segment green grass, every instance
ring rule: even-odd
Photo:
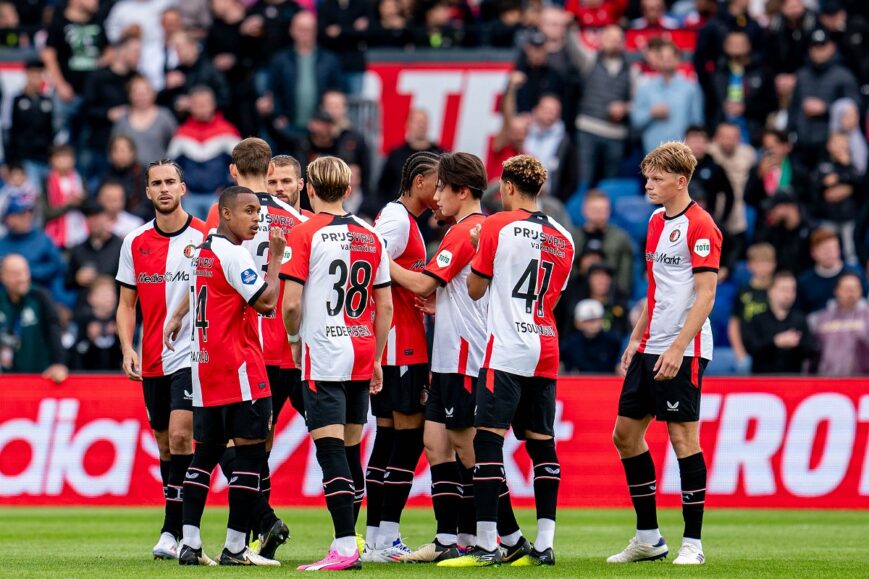
[[[707,513],[704,544],[708,562],[704,567],[678,568],[670,564],[678,548],[682,528],[680,511],[666,509],[659,514],[663,533],[669,540],[671,554],[667,562],[626,565],[606,565],[605,558],[623,548],[632,534],[633,515],[627,510],[560,510],[555,548],[559,564],[554,568],[441,569],[426,565],[368,565],[356,576],[417,578],[458,577],[470,574],[492,577],[592,577],[637,576],[856,577],[869,575],[869,513],[846,511],[713,510]],[[294,538],[278,551],[282,569],[182,568],[170,562],[151,560],[150,549],[155,544],[162,519],[159,509],[111,508],[1,508],[3,560],[0,577],[119,577],[192,576],[249,577],[253,575],[294,573],[295,566],[321,558],[332,536],[326,509],[278,509],[278,514],[288,523]],[[405,514],[402,527],[407,543],[413,547],[432,539],[434,524],[430,510],[412,509]],[[225,533],[226,509],[221,507],[207,508],[202,530],[207,554],[214,556],[220,553]],[[525,510],[518,513],[520,522],[533,539],[534,531],[533,511]]]

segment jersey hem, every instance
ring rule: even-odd
[[[120,286],[128,288],[128,289],[137,290],[137,285],[133,284],[129,284],[125,282],[118,280],[116,280],[117,282]]]
[[[287,280],[293,281],[299,284],[304,286],[305,285],[305,281],[300,279],[296,277],[281,273],[280,275],[279,273],[279,279],[286,281]]]
[[[507,373],[526,378],[537,378],[558,379],[558,373],[547,372],[541,373],[522,371],[516,369],[504,367],[495,367],[490,365],[488,368],[481,368],[481,370],[493,370]]]
[[[651,351],[647,348],[644,350],[637,350],[637,354],[645,354],[658,356],[663,354],[669,348],[661,349],[654,348],[652,349],[656,351]],[[689,358],[698,357],[706,360],[711,362],[712,356],[705,356],[701,353],[699,356],[695,356],[693,353],[689,353],[687,348],[686,352],[682,355]]]
[[[483,273],[476,269],[472,267],[471,272],[483,278],[491,280],[493,276],[488,274]]]
[[[267,394],[256,396],[252,396],[250,400],[246,400],[233,398],[229,399],[222,399],[217,401],[213,401],[207,404],[204,403],[198,406],[194,404],[194,407],[203,408],[209,408],[219,406],[225,406],[247,402],[251,402],[265,398],[271,397],[271,391]]]
[[[421,273],[430,277],[434,279],[439,283],[441,287],[446,286],[448,282],[433,272],[432,272],[427,269],[422,269]]]
[[[390,287],[392,284],[391,280],[380,284],[375,284],[373,285],[373,289],[380,289],[388,287]]]
[[[693,274],[694,273],[710,272],[719,273],[719,269],[715,267],[697,267],[692,269]]]
[[[260,297],[266,290],[268,287],[268,282],[265,282],[247,302],[248,305],[253,306]]]

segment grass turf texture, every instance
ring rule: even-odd
[[[632,534],[633,516],[629,510],[560,510],[556,540],[556,568],[443,569],[428,565],[366,565],[362,571],[351,576],[417,578],[479,576],[503,577],[720,576],[781,577],[785,576],[856,577],[869,574],[869,512],[833,511],[713,510],[707,513],[704,541],[708,562],[704,567],[679,568],[671,564],[679,545],[682,530],[681,511],[664,510],[658,514],[663,534],[669,540],[670,555],[665,562],[618,565],[605,564],[606,557],[623,549]],[[332,537],[327,509],[277,509],[290,528],[293,538],[277,552],[282,569],[184,568],[170,561],[154,561],[149,551],[157,540],[162,519],[161,510],[145,508],[1,508],[0,519],[3,523],[3,561],[0,577],[119,577],[192,576],[249,577],[253,574],[295,573],[295,566],[322,558]],[[432,539],[435,525],[430,510],[412,509],[405,513],[402,527],[406,543],[413,548]],[[215,559],[220,553],[225,536],[226,510],[222,507],[207,509],[203,525],[205,551]],[[519,521],[532,540],[536,531],[533,510],[519,511]],[[364,529],[364,512],[358,529]]]

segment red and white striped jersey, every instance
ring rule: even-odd
[[[383,241],[373,228],[360,219],[350,214],[340,216],[327,213],[319,213],[291,231],[288,243],[290,258],[281,268],[280,279],[294,281],[303,285],[301,323],[300,327],[302,372],[303,379],[333,382],[370,379],[373,373],[376,345],[374,326],[374,306],[373,289],[390,286],[389,263]]]
[[[267,282],[258,272],[252,257],[244,248],[231,242],[225,236],[210,234],[197,252],[193,261],[194,273],[190,309],[192,320],[192,351],[193,405],[198,407],[224,405],[267,397],[271,394],[259,341],[257,312],[251,306],[267,288]]]
[[[482,226],[477,254],[472,262],[472,272],[490,279],[487,330],[488,335],[483,367],[492,370],[498,370],[521,376],[557,378],[559,366],[558,332],[552,311],[567,283],[575,252],[573,239],[567,230],[544,213],[517,210],[495,214],[488,218]]]
[[[205,223],[189,215],[186,225],[178,231],[171,234],[161,231],[153,219],[126,235],[122,246],[116,279],[120,284],[137,292],[143,319],[142,342],[142,376],[150,378],[170,375],[180,369],[190,367],[190,346],[186,337],[190,335],[189,319],[185,317],[180,335],[184,337],[175,347],[175,351],[167,350],[163,344],[163,329],[168,319],[187,297],[192,273],[192,260],[196,247],[202,243],[206,231]]]
[[[260,203],[260,226],[254,238],[243,242],[242,246],[249,251],[257,266],[258,273],[265,277],[270,257],[268,252],[269,242],[269,229],[275,227],[280,228],[286,236],[296,225],[307,220],[292,207],[280,200],[266,193],[257,193]],[[281,306],[283,298],[283,288],[281,288],[278,304],[272,313],[259,315],[258,326],[265,363],[270,366],[280,366],[284,368],[294,368],[291,352],[283,323]],[[219,216],[216,203],[210,210],[206,223],[207,227],[216,229],[219,224]],[[286,250],[281,262],[286,261],[287,254]]]
[[[488,293],[476,302],[469,297],[467,281],[475,251],[470,239],[470,231],[477,225],[485,222],[486,217],[479,213],[468,215],[449,229],[437,250],[436,254],[425,267],[423,273],[437,280],[440,284],[436,294],[436,313],[431,371],[435,372],[460,374],[477,378],[482,364],[487,335]]]
[[[396,284],[392,287],[393,309],[393,319],[382,363],[391,366],[417,364],[428,362],[427,342],[424,323],[424,315],[416,306],[416,297],[413,292]],[[408,270],[418,272],[423,270],[426,260],[426,250],[423,238],[415,218],[401,202],[394,201],[389,203],[383,208],[375,221],[375,228],[385,242],[388,255],[399,265]]]
[[[674,217],[667,217],[663,208],[655,211],[650,219],[647,235],[645,255],[649,284],[647,300],[648,326],[637,352],[652,354],[662,354],[669,348],[684,326],[689,311],[696,299],[694,276],[697,272],[718,271],[722,244],[722,235],[709,213],[692,201],[685,211]],[[713,342],[710,322],[708,318],[683,355],[712,360]]]

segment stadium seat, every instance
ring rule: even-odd
[[[735,365],[735,356],[732,348],[728,347],[715,347],[713,350],[713,358],[708,365],[705,371],[706,375],[720,376],[725,375],[730,375],[734,374],[736,370]]]
[[[644,197],[636,195],[615,198],[613,202],[613,211],[612,222],[626,231],[634,242],[641,248],[645,246],[645,240],[649,219],[655,207],[646,201]]]
[[[576,191],[568,200],[565,205],[565,208],[575,227],[581,227],[584,222],[584,219],[582,215],[582,206],[585,194],[588,188],[586,183],[581,183]]]
[[[614,178],[600,181],[595,188],[607,193],[614,206],[618,200],[622,198],[634,198],[641,197],[642,193],[640,183],[637,179],[627,178]]]
[[[746,230],[746,243],[750,245],[754,240],[755,230],[757,219],[757,209],[751,206],[747,205],[745,207],[747,227]]]

